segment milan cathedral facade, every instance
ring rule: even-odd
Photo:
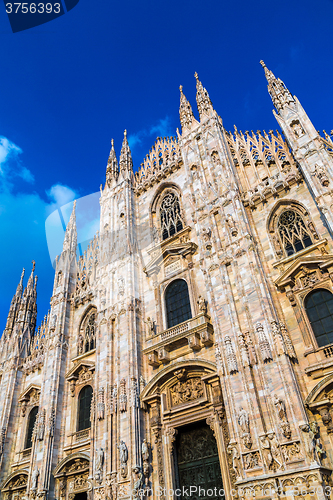
[[[33,269],[25,287],[23,273],[12,302],[0,344],[0,487],[3,500],[43,499],[74,500],[149,498],[154,499],[295,499],[329,499],[333,464],[333,206],[333,143],[328,133],[318,134],[299,101],[261,61],[268,83],[268,90],[276,110],[274,114],[282,132],[227,132],[196,74],[198,122],[180,86],[180,129],[176,137],[158,138],[138,171],[134,172],[126,131],[118,163],[113,143],[100,196],[100,230],[78,259],[75,204],[66,231],[62,252],[57,258],[50,312],[36,329],[36,280]]]

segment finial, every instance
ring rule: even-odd
[[[34,272],[35,268],[35,262],[36,261],[32,260],[33,268],[32,267],[32,272]]]
[[[263,68],[267,67],[266,66],[263,60],[260,60],[260,63]]]
[[[124,132],[124,136],[126,139],[127,135],[127,131],[125,128]]]
[[[195,71],[194,75],[196,79],[197,81],[198,79],[198,73],[196,72]]]
[[[182,93],[183,87],[181,84],[179,87],[180,92]]]
[[[113,149],[114,147],[114,140],[112,137],[111,141],[111,145]]]

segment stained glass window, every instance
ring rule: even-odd
[[[95,328],[95,324],[96,316],[94,312],[93,314],[91,314],[87,322],[85,329],[85,352],[87,352],[95,348],[96,347]]]

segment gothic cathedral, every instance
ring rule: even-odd
[[[328,133],[318,134],[301,104],[262,62],[281,132],[227,132],[196,73],[198,122],[180,86],[180,129],[176,137],[158,138],[138,171],[134,172],[126,131],[118,164],[113,142],[100,197],[100,230],[78,260],[75,203],[66,231],[62,253],[58,256],[49,313],[36,329],[36,280],[34,267],[25,287],[23,273],[12,302],[0,344],[0,487],[3,500],[104,500],[149,498],[153,500],[200,499],[289,499],[324,500],[331,496],[333,457],[333,143]]]

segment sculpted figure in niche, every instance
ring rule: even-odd
[[[146,318],[148,319],[144,322],[146,323],[148,328],[147,329],[148,336],[151,336],[155,334],[155,325],[153,320],[149,317]]]
[[[31,478],[31,487],[34,491],[35,490],[37,489],[39,473],[39,469],[37,467],[33,470]]]
[[[319,464],[320,465],[321,464],[321,460],[324,454],[324,449],[323,451],[322,445],[319,438],[319,428],[317,422],[311,422],[310,425],[309,433],[310,441],[310,455],[313,461]]]
[[[142,445],[141,452],[143,461],[148,461],[149,459],[149,447],[146,439],[144,439],[142,443]]]
[[[304,135],[304,131],[300,123],[298,122],[297,122],[293,124],[293,127],[294,133],[296,137],[297,138],[302,137],[300,136]]]
[[[207,304],[205,299],[200,295],[199,295],[197,303],[198,303],[198,307],[200,312],[204,312],[205,314],[207,311]]]
[[[230,456],[231,454],[232,464],[236,476],[236,480],[240,479],[242,478],[241,473],[241,469],[240,456],[236,446],[233,446],[229,445],[227,451]]]
[[[104,453],[103,448],[100,448],[97,453],[96,466],[96,470],[101,471],[103,466],[104,458]]]
[[[285,421],[287,420],[286,415],[286,409],[284,401],[279,397],[276,395],[274,395],[274,403],[276,407],[278,415],[280,419],[280,420]]]
[[[78,337],[78,353],[79,355],[83,354],[84,342],[84,338],[81,332]]]
[[[242,437],[244,445],[249,449],[252,447],[252,441],[250,431],[249,417],[247,411],[242,408],[241,407],[238,418],[238,422],[242,432]]]
[[[118,445],[120,460],[121,466],[126,466],[128,459],[128,450],[126,445],[124,441],[120,440],[120,444]]]

